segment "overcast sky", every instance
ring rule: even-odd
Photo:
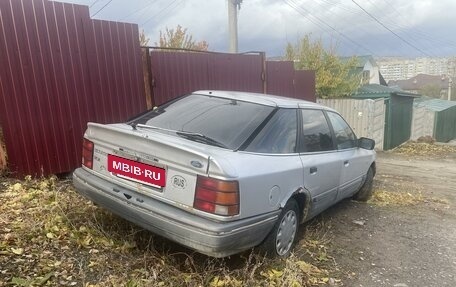
[[[338,45],[338,54],[343,55],[358,55],[418,57],[423,56],[441,57],[446,56],[456,56],[456,0],[281,0],[244,0],[239,11],[239,51],[265,51],[268,57],[283,55],[286,42],[295,42],[301,36],[310,33],[317,38],[321,37],[327,45],[334,43]],[[159,32],[167,27],[174,28],[179,24],[187,29],[195,40],[207,40],[210,50],[224,52],[228,51],[227,0],[66,0],[60,2],[69,2],[91,6],[90,11],[93,18],[137,23],[140,29],[144,29],[150,39],[150,44],[154,45],[159,40]]]

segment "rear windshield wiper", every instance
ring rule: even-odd
[[[136,124],[132,126],[134,129],[139,128],[140,128],[165,131],[169,132],[173,132],[182,137],[188,139],[195,141],[212,145],[228,149],[230,148],[228,147],[222,143],[210,137],[204,135],[200,133],[183,131],[179,131],[148,125],[140,124]]]
[[[212,138],[207,136],[200,133],[183,131],[176,131],[176,134],[184,138],[199,142],[224,148],[229,149],[226,145]]]
[[[142,124],[138,124],[131,125],[134,129],[141,128],[147,129],[158,130],[170,132],[177,132],[176,130],[168,129],[154,126]]]

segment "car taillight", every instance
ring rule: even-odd
[[[230,216],[239,214],[239,186],[238,181],[228,181],[200,176],[198,175],[195,194],[194,207],[199,210],[218,215]]]
[[[92,169],[93,167],[93,149],[94,145],[91,141],[84,138],[83,141],[82,160],[82,164],[86,167]]]

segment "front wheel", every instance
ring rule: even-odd
[[[296,240],[296,236],[298,231],[299,223],[299,208],[297,203],[295,199],[290,199],[285,206],[282,211],[274,227],[260,247],[268,256],[273,257],[279,256],[280,257],[285,257],[289,255]]]
[[[357,200],[358,201],[366,201],[370,199],[372,195],[373,191],[373,181],[374,173],[372,167],[370,167],[366,175],[366,178],[362,186],[357,193],[354,194],[353,199]]]

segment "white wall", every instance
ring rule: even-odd
[[[380,68],[376,65],[374,65],[370,62],[372,61],[366,61],[366,62],[363,69],[365,71],[369,70],[370,74],[369,84],[380,84],[379,69]]]
[[[385,106],[383,98],[374,100],[370,99],[317,99],[317,103],[321,104],[334,109],[340,113],[353,129],[358,138],[362,137],[366,137],[374,139],[376,143],[375,148],[377,150],[383,150],[384,129],[385,121]]]
[[[425,107],[421,107],[413,106],[412,126],[411,135],[411,140],[416,140],[422,136],[429,136],[433,137],[434,126],[435,112],[427,109]]]

